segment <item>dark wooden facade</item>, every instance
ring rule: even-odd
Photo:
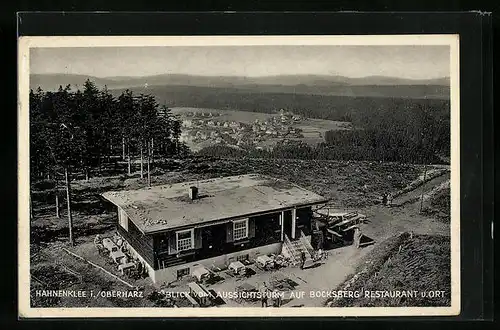
[[[118,222],[118,231],[128,242],[155,270],[228,254],[280,242],[282,238],[282,225],[280,221],[281,211],[260,216],[248,218],[248,237],[237,240],[233,238],[233,221],[220,224],[208,225],[193,229],[194,248],[186,251],[177,251],[176,229],[149,235],[143,234],[127,217],[128,226],[127,230]],[[305,235],[310,235],[312,214],[311,207],[297,209],[296,232],[296,238],[300,237],[301,230]],[[291,227],[291,211],[285,211],[283,227],[285,233],[290,237]]]
[[[120,235],[144,258],[146,262],[152,266],[155,261],[153,240],[153,236],[143,234],[135,225],[135,224],[127,218],[128,224],[128,230],[126,230],[119,224],[117,225],[117,229]]]

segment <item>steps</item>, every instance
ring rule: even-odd
[[[313,262],[312,254],[313,250],[308,241],[305,237],[301,231],[301,238],[294,240],[290,240],[286,233],[284,236],[284,243],[282,249],[282,254],[286,257],[290,259],[292,265],[297,266],[301,264],[302,261],[301,256],[303,251],[306,256],[304,267],[312,264]]]
[[[179,265],[186,263],[186,261],[182,258],[177,258],[177,256],[175,255],[171,255],[173,256],[163,257],[159,262],[161,265],[160,269],[166,268]]]

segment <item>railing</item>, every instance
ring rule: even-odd
[[[284,238],[284,242],[283,247],[289,256],[293,264],[295,265],[301,262],[300,257],[301,253],[305,250],[308,255],[308,257],[312,259],[314,254],[314,250],[310,243],[307,239],[304,233],[301,230],[301,236],[299,240],[291,241],[285,233]]]
[[[284,243],[282,248],[285,249],[285,256],[288,255],[288,256],[291,260],[293,264],[297,264],[299,261],[296,257],[294,251],[295,253],[295,250],[292,243],[286,234],[284,234]]]
[[[302,243],[305,247],[311,256],[315,255],[314,254],[314,249],[309,241],[303,232],[304,231],[300,231],[300,239]]]

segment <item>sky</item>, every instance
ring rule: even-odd
[[[413,79],[428,79],[446,77],[450,76],[450,52],[448,46],[427,46],[221,46],[117,47],[43,48],[32,48],[30,55],[30,73],[55,73],[78,74],[100,77],[131,76],[144,76],[164,74],[182,74],[212,76],[245,76],[254,77],[263,76],[303,74],[337,75],[355,78],[377,75]]]

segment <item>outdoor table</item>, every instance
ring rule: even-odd
[[[234,272],[234,273],[239,274],[246,269],[244,265],[239,261],[235,261],[237,262],[231,262],[228,268]]]
[[[109,238],[104,238],[102,242],[103,246],[109,251],[112,252],[117,250],[118,249],[115,243]]]
[[[204,277],[208,277],[210,273],[209,272],[205,267],[199,267],[195,269],[194,269],[192,273],[193,277],[194,275],[200,282]]]
[[[269,266],[271,267],[273,264],[273,260],[269,257],[267,255],[263,255],[258,257],[257,256],[256,262],[257,260],[257,263],[260,267],[265,268]]]
[[[192,306],[193,307],[199,307],[199,304],[189,293],[186,295],[185,296]]]
[[[189,284],[188,282],[188,288],[190,289],[189,294],[193,296],[199,303],[200,305],[205,306],[210,305],[210,299],[215,297],[211,294],[201,285],[194,282],[190,282]]]
[[[135,267],[135,263],[131,262],[123,264],[122,264],[118,266],[118,269],[123,275],[126,270],[127,270]]]
[[[111,258],[117,263],[121,263],[121,259],[125,258],[126,257],[124,253],[118,250],[110,253]]]

